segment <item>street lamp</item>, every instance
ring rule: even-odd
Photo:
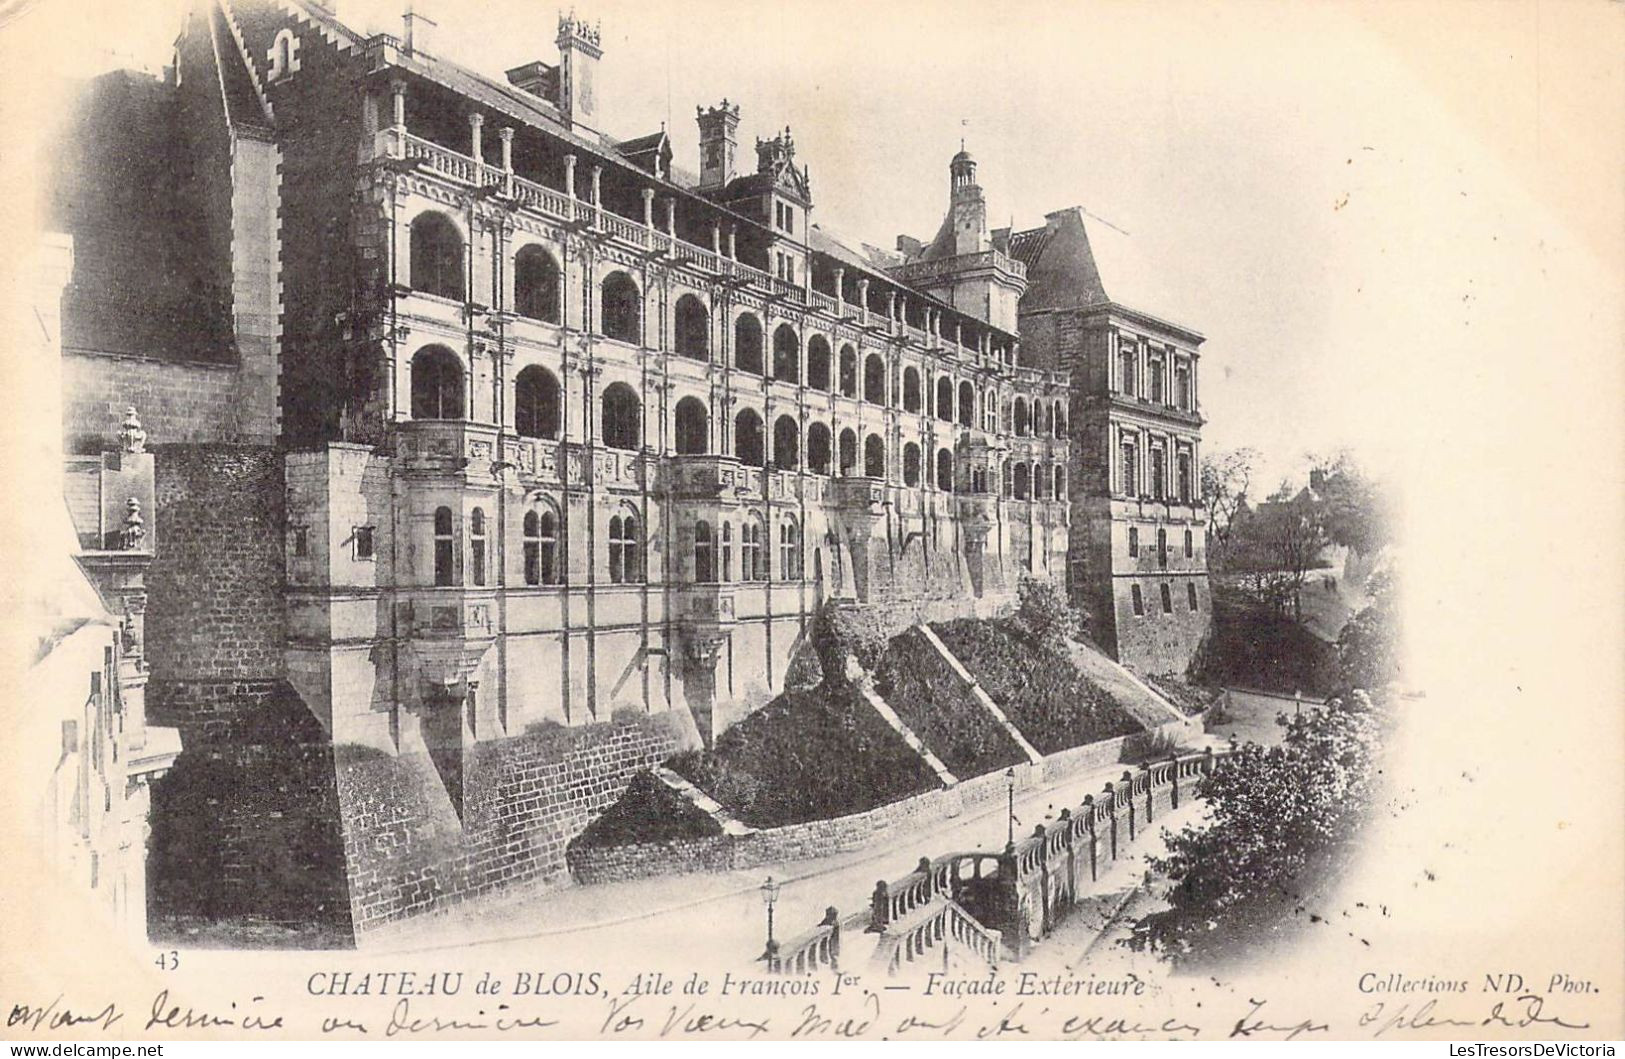
[[[1007,808],[1007,844],[1008,848],[1014,849],[1014,804],[1015,774],[1012,766],[1005,773],[1008,799]]]
[[[771,962],[776,956],[778,946],[774,936],[774,909],[781,886],[770,875],[759,888],[766,911],[766,921],[767,935],[766,946],[760,960]]]

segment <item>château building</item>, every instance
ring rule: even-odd
[[[738,102],[697,108],[700,158],[678,160],[666,130],[617,139],[599,90],[610,67],[598,29],[570,15],[558,20],[557,63],[527,62],[494,81],[438,54],[429,18],[408,12],[400,34],[359,34],[315,0],[202,0],[190,14],[163,79],[121,73],[99,79],[62,130],[51,216],[76,241],[75,275],[63,299],[64,430],[73,453],[113,449],[119,414],[135,405],[155,456],[156,553],[147,583],[148,705],[193,745],[271,747],[302,804],[276,817],[311,868],[265,867],[263,843],[242,842],[220,870],[245,886],[337,906],[355,928],[515,878],[559,870],[563,844],[631,775],[686,741],[709,741],[817,662],[808,637],[823,606],[861,606],[897,621],[1006,611],[1027,576],[1065,586],[1116,628],[1112,641],[1128,660],[1189,657],[1124,631],[1117,538],[1167,526],[1194,500],[1196,335],[1095,299],[1083,314],[1112,354],[1076,352],[1049,322],[1085,305],[1032,299],[1066,284],[1031,233],[990,232],[974,160],[963,150],[949,162],[947,215],[929,245],[903,238],[895,255],[838,239],[816,213],[816,182],[786,126],[740,150]],[[579,733],[557,775],[515,770],[512,747],[551,729]],[[1165,380],[1156,406],[1111,397],[1104,372],[1132,333],[1137,377]],[[1201,552],[1187,547],[1173,561],[1203,605],[1166,626],[1194,647],[1207,607]],[[1130,471],[1164,506],[1113,489],[1129,426],[1147,429]],[[595,735],[664,717],[677,744]],[[158,834],[154,863],[197,854],[193,836]],[[368,831],[409,803],[415,823],[387,842]],[[1141,563],[1147,614],[1170,579]],[[510,838],[515,811],[538,816],[524,843]],[[391,869],[366,871],[358,863],[393,848]]]

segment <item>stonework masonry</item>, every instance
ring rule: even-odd
[[[796,681],[816,680],[810,626],[826,605],[872,608],[885,626],[1007,612],[1024,577],[1071,584],[1104,644],[1141,668],[1179,668],[1207,612],[1204,548],[1188,568],[1142,570],[1148,611],[1169,577],[1198,584],[1200,609],[1127,634],[1119,528],[1177,528],[1195,512],[1126,492],[1111,469],[1130,428],[1136,443],[1196,459],[1195,334],[1126,315],[1046,314],[1020,296],[1028,284],[1099,286],[1099,276],[1049,267],[1022,233],[989,233],[973,158],[963,150],[949,164],[949,210],[937,239],[894,254],[843,245],[814,220],[814,184],[788,130],[760,142],[755,173],[714,166],[704,188],[681,176],[664,133],[616,142],[552,78],[493,83],[390,34],[361,35],[309,0],[243,0],[194,4],[164,79],[124,74],[96,80],[63,132],[52,219],[82,247],[63,307],[66,450],[101,452],[126,406],[138,406],[156,453],[156,540],[146,618],[154,713],[188,734],[187,751],[155,794],[164,824],[153,851],[154,896],[172,916],[311,917],[354,932],[562,870],[564,846],[638,769],[720,733]],[[1109,355],[1131,337],[1183,396],[1184,405],[1115,402]],[[605,56],[571,53],[585,78]]]

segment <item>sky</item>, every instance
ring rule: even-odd
[[[696,103],[739,102],[745,165],[753,138],[790,126],[812,175],[816,222],[847,237],[890,247],[899,233],[929,238],[947,206],[947,161],[963,139],[978,160],[992,225],[1041,226],[1045,212],[1076,204],[1130,232],[1139,251],[1164,271],[1170,304],[1138,306],[1204,332],[1201,386],[1207,451],[1249,445],[1265,454],[1260,482],[1301,471],[1302,455],[1350,447],[1379,474],[1414,472],[1418,448],[1437,444],[1441,410],[1456,414],[1474,386],[1489,385],[1498,400],[1515,400],[1495,374],[1548,340],[1531,330],[1524,289],[1531,266],[1571,296],[1578,287],[1555,274],[1572,269],[1585,285],[1617,278],[1625,211],[1616,134],[1599,158],[1597,129],[1620,119],[1625,76],[1601,41],[1625,42],[1617,6],[1545,2],[1458,4],[1112,3],[893,3],[641,3],[583,0],[577,14],[602,22],[604,49],[599,84],[610,133],[630,137],[669,123],[679,163],[697,169]],[[557,6],[526,0],[417,0],[418,10],[438,20],[434,49],[491,76],[533,58],[554,61]],[[88,12],[60,23],[62,67],[163,66],[185,0],[37,1],[46,10]],[[399,31],[401,1],[337,0],[341,18],[362,29]],[[1591,310],[1618,308],[1618,286]]]

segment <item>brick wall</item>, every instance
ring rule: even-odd
[[[147,704],[150,722],[180,729],[184,750],[173,769],[154,786],[149,868],[151,907],[155,935],[166,935],[188,920],[272,922],[287,927],[320,926],[344,938],[351,934],[332,751],[325,733],[287,683],[275,680],[173,681],[154,679],[148,686]]]
[[[354,922],[358,933],[394,920],[443,908],[477,895],[562,874],[567,843],[620,795],[635,772],[660,763],[690,742],[681,728],[662,714],[572,729],[543,724],[519,737],[471,746],[466,752],[463,812],[460,821],[432,763],[422,754],[389,755],[348,745],[337,750],[337,774]]]
[[[178,362],[138,356],[70,351],[62,357],[64,450],[70,453],[96,453],[115,447],[126,407],[136,407],[151,446],[181,443],[268,443],[274,440],[267,426],[244,417],[245,401],[239,372],[234,366],[199,362]]]
[[[157,450],[157,538],[163,542],[147,576],[149,603],[146,622],[146,648],[154,679],[179,680],[275,679],[283,676],[284,578],[282,519],[283,483],[280,456],[268,447],[168,446]]]
[[[245,49],[278,119],[280,152],[278,221],[280,234],[283,430],[289,446],[299,448],[339,437],[341,409],[377,364],[350,364],[341,315],[353,308],[356,279],[354,208],[356,149],[361,144],[365,66],[310,23],[276,3],[250,0],[231,9]],[[268,55],[277,32],[289,27],[297,37],[299,69],[295,74],[271,82]]]

